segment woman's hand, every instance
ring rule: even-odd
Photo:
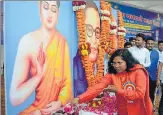
[[[103,90],[106,91],[107,91],[116,93],[118,90],[117,86],[113,85],[108,85],[108,87]]]
[[[75,105],[79,103],[79,98],[74,98],[71,103],[71,104]]]

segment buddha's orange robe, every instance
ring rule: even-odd
[[[54,101],[60,100],[61,101],[63,105],[67,103],[72,100],[73,96],[72,89],[72,82],[71,78],[70,65],[69,50],[68,45],[63,37],[58,33],[57,32],[53,39],[49,44],[46,49],[46,62],[45,64],[46,70],[44,75],[43,78],[39,84],[36,89],[36,95],[35,100],[31,106],[30,106],[18,115],[28,115],[31,113],[32,113],[37,110],[38,112],[41,108],[42,109],[48,104]]]
[[[94,98],[99,94],[109,85],[114,85],[118,87],[119,89],[117,93],[116,92],[117,101],[118,115],[153,115],[152,110],[152,104],[149,95],[149,83],[148,74],[144,68],[141,68],[143,67],[139,65],[135,65],[130,71],[131,72],[124,72],[116,74],[108,74],[102,78],[102,81],[98,84],[94,85],[94,86],[89,88],[86,92],[79,96],[80,102],[80,103],[88,101]]]

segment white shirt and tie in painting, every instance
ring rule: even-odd
[[[127,49],[132,53],[132,54],[134,58],[138,60],[140,64],[141,64],[145,67],[149,67],[151,63],[150,58],[150,53],[148,49],[143,47],[141,48],[136,47],[138,46],[134,46],[130,48]]]

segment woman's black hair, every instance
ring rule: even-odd
[[[122,57],[122,61],[123,60],[126,62],[127,66],[126,72],[127,71],[128,71],[132,68],[133,68],[135,64],[140,64],[132,55],[128,50],[129,49],[119,49],[115,51],[110,58],[110,61],[108,63],[108,72],[111,74],[116,74],[117,73],[112,64],[113,64],[113,59],[118,56]]]

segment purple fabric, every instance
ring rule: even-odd
[[[76,97],[81,94],[85,92],[86,91],[88,86],[86,78],[85,71],[82,64],[81,59],[81,58],[78,54],[77,52],[77,55],[74,57],[73,62],[73,73],[74,87],[74,97]]]

